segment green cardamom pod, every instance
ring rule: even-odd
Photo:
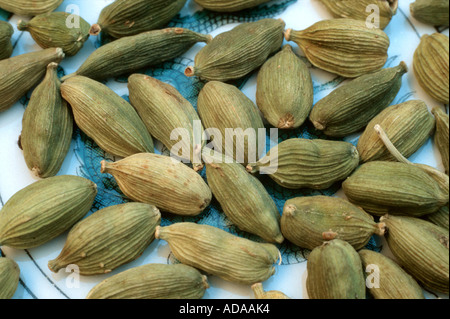
[[[348,243],[338,239],[326,242],[321,246],[316,248],[309,254],[307,265],[307,280],[306,282],[307,292],[310,299],[366,299],[366,291],[365,280],[363,272],[361,260],[355,249]]]
[[[251,286],[255,296],[255,299],[292,299],[283,293],[279,291],[264,291],[262,283],[257,283]]]
[[[46,13],[53,11],[60,6],[63,0],[0,0],[0,8],[12,13],[20,15],[29,16],[33,16]]]
[[[203,212],[210,204],[212,197],[211,190],[200,175],[190,168],[182,163],[176,161],[170,157],[147,153],[133,155],[114,163],[102,162],[101,172],[113,175],[123,193],[134,201],[151,204],[166,212],[184,216],[196,216]]]
[[[386,216],[381,219],[386,223],[388,230],[386,238],[391,251],[402,267],[419,282],[426,288],[437,292],[449,294],[449,229],[445,229],[423,220],[411,217],[404,217]]]
[[[18,287],[20,276],[20,268],[14,260],[8,258],[0,257],[0,300],[5,299],[11,299],[14,295]]]
[[[102,281],[89,292],[87,299],[201,299],[209,287],[207,277],[203,275],[196,269],[186,265],[180,264],[173,265],[159,264],[149,264],[127,270]]]
[[[18,29],[21,31],[28,31],[39,46],[45,49],[53,47],[58,47],[62,48],[66,56],[73,56],[77,54],[89,37],[89,32],[90,24],[80,17],[66,12],[54,12],[36,16],[28,22],[20,20],[18,23]]]
[[[376,223],[373,217],[360,208],[355,206],[347,201],[339,198],[323,196],[315,196],[311,197],[303,197],[290,199],[285,204],[281,222],[281,230],[286,239],[298,246],[304,248],[311,250],[322,245],[325,240],[339,239],[347,242],[357,250],[364,248],[374,234],[383,236],[385,231],[385,225],[382,223]]]
[[[96,184],[84,178],[76,176],[57,176],[33,183],[16,193],[5,205],[0,212],[0,246],[6,246],[18,249],[27,249],[39,246],[57,237],[69,229],[89,212],[97,193]]]
[[[449,174],[449,115],[444,112],[442,108],[437,107],[432,110],[432,112],[436,119],[436,130],[434,138],[436,144],[441,154],[444,165],[445,170],[447,175]]]
[[[249,164],[246,169],[252,173],[260,172],[269,175],[276,183],[285,188],[294,189],[308,188],[321,190],[329,188],[335,183],[346,179],[357,167],[359,163],[359,155],[356,147],[351,144],[346,142],[319,140],[297,139],[289,139],[281,143],[269,151],[267,155],[260,160],[255,164]]]
[[[377,278],[375,282],[371,282],[371,286],[369,290],[372,296],[376,299],[425,299],[423,291],[417,282],[404,270],[395,262],[391,259],[379,253],[364,249],[359,252],[364,269],[368,275],[366,280],[371,280],[369,271],[376,272],[372,275]]]
[[[226,82],[244,77],[265,63],[268,57],[279,50],[283,42],[283,32],[285,25],[284,21],[272,19],[264,19],[256,22],[244,23],[239,25],[230,31],[222,33],[217,36],[195,56],[195,67],[189,66],[185,72],[186,76],[197,76],[205,80]]]
[[[428,215],[424,216],[424,219],[436,225],[444,228],[447,229],[449,228],[449,206],[448,204],[446,205],[441,208],[435,213]]]
[[[204,8],[211,11],[218,12],[228,12],[226,13],[236,12],[255,7],[261,4],[269,2],[271,0],[195,0],[195,2]]]
[[[97,35],[103,32],[115,38],[119,38],[136,35],[144,32],[163,28],[179,13],[186,3],[187,0],[135,0],[131,2],[128,0],[117,0],[102,9],[97,23],[92,26],[90,32],[91,35]]]
[[[267,61],[262,67],[258,74],[257,83],[256,101],[259,108],[268,122],[275,127],[282,129],[295,129],[301,126],[309,116],[313,103],[313,84],[310,72],[306,65],[293,51],[291,45],[286,45],[283,50]]]
[[[43,50],[24,54],[0,61],[0,112],[7,110],[11,107],[32,88],[39,83],[45,75],[47,66],[52,62],[58,63],[64,58],[64,54],[62,48],[51,48]]]
[[[96,212],[78,223],[70,230],[65,245],[57,258],[48,262],[49,269],[55,273],[69,265],[77,265],[80,274],[88,276],[105,274],[140,257],[148,246],[153,242],[156,226],[160,225],[161,215],[157,208],[148,204],[134,203],[128,203],[120,205],[108,207]]]
[[[4,21],[0,21],[0,60],[6,59],[10,57],[11,56],[13,51],[13,47],[11,42],[11,38],[14,32],[13,28],[9,23]]]
[[[411,14],[414,18],[423,23],[435,26],[449,26],[449,0],[417,0],[410,5]]]
[[[204,271],[209,274],[217,276],[225,280],[242,284],[251,285],[255,283],[264,282],[275,273],[274,263],[279,259],[280,253],[276,246],[272,244],[260,243],[236,236],[218,228],[207,225],[202,225],[194,223],[176,223],[166,227],[157,227],[155,238],[167,241],[172,252],[177,259],[182,263]]]
[[[154,146],[153,141],[144,124],[135,110],[131,105],[104,84],[83,76],[75,76],[65,81],[61,86],[62,97],[71,105],[77,126],[87,135],[91,138],[106,152],[112,155],[122,157],[126,157],[134,154],[146,152],[154,152]]]
[[[390,45],[389,37],[382,30],[375,28],[369,28],[366,24],[366,22],[352,19],[332,19],[320,21],[303,31],[287,30],[285,36],[287,41],[293,41],[298,44],[310,62],[318,68],[347,78],[356,78],[381,69],[386,63],[388,56],[387,52]]]
[[[364,129],[372,119],[391,104],[397,95],[402,85],[402,77],[409,70],[403,61],[399,66],[364,75],[345,84],[332,91],[329,95],[319,101],[314,107],[310,115],[310,120],[318,130],[322,131],[327,135],[333,137],[345,137],[358,132]]]

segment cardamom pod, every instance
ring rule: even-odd
[[[274,263],[279,259],[280,253],[274,244],[259,243],[233,235],[223,230],[212,226],[193,223],[176,223],[166,227],[157,227],[155,238],[167,241],[174,256],[182,263],[204,271],[209,274],[217,276],[225,280],[238,283],[251,285],[255,283],[264,282],[275,273]]]
[[[104,280],[94,287],[87,296],[86,299],[201,299],[204,295],[209,286],[207,278],[194,268],[181,264],[172,265],[160,264],[149,264],[127,270]]]
[[[433,213],[448,203],[448,193],[443,190],[435,179],[429,175],[420,167],[413,165],[395,162],[374,161],[364,164],[357,169],[355,173],[346,180],[343,184],[343,189],[349,201],[365,210],[373,215],[382,216],[386,214],[403,215],[418,217]]]
[[[414,54],[413,64],[416,77],[420,85],[426,92],[430,96],[437,101],[445,104],[449,104],[449,37],[443,34],[437,33],[430,35],[423,35],[420,43]]]
[[[339,239],[347,242],[357,250],[364,248],[374,234],[383,236],[385,231],[385,225],[382,223],[375,223],[374,218],[361,209],[342,199],[325,196],[314,196],[312,197],[303,197],[290,199],[285,204],[281,222],[281,226],[282,232],[286,239],[298,246],[304,248],[311,250],[322,245],[325,240]]]
[[[310,115],[310,119],[316,128],[325,134],[332,137],[345,137],[358,132],[364,129],[372,119],[391,104],[397,95],[402,85],[402,76],[407,73],[408,69],[405,63],[401,62],[399,66],[364,75],[347,83],[336,89],[327,96],[319,101],[314,107]]]
[[[303,124],[310,114],[313,103],[313,84],[310,72],[306,65],[293,51],[291,45],[286,45],[280,52],[266,62],[258,73],[256,99],[259,108],[268,122],[275,127],[282,129],[294,129],[299,127]]]
[[[373,271],[373,276],[377,278],[374,282],[371,283],[369,290],[372,296],[376,299],[425,299],[422,288],[418,284],[412,277],[395,262],[389,258],[379,253],[365,249],[360,251],[359,252],[364,269],[369,276],[367,276],[366,281],[371,280],[369,272]]]
[[[14,260],[8,258],[0,257],[0,299],[11,299],[14,295],[18,287],[20,276],[20,268]]]
[[[63,0],[0,0],[0,8],[12,13],[20,15],[29,16],[33,16],[46,13],[53,11],[60,6]]]
[[[287,41],[293,41],[298,44],[310,62],[318,68],[346,78],[356,78],[381,69],[386,63],[388,56],[387,52],[390,45],[389,37],[382,30],[375,28],[369,28],[366,24],[366,22],[352,19],[332,19],[317,22],[312,26],[302,31],[297,31],[290,29],[287,30],[285,36]]]
[[[449,228],[449,205],[447,204],[448,205],[441,208],[435,213],[428,215],[424,216],[424,219],[436,225],[444,228],[447,229]]]
[[[6,59],[10,57],[11,56],[13,51],[13,47],[11,41],[11,36],[13,35],[14,31],[13,27],[7,22],[3,21],[0,21],[0,60]]]
[[[435,107],[432,112],[436,119],[436,130],[434,138],[436,144],[441,154],[444,165],[445,171],[448,176],[449,172],[449,116],[439,107]]]
[[[46,72],[46,67],[52,62],[58,63],[64,58],[64,54],[62,48],[51,48],[43,50],[24,54],[0,61],[0,112],[7,110],[12,106],[33,87],[41,81]]]
[[[20,20],[18,23],[18,29],[21,31],[28,31],[39,46],[45,49],[53,47],[58,47],[62,48],[66,56],[74,56],[80,51],[89,37],[89,32],[90,24],[78,15],[74,15],[66,12],[53,12],[36,16],[28,22]]]
[[[131,105],[104,84],[83,76],[75,76],[62,83],[61,88],[62,97],[71,105],[73,111],[75,122],[82,131],[91,138],[106,152],[114,156],[125,157],[135,154],[145,152],[154,152],[154,146],[153,141],[144,124],[135,110]]]
[[[384,216],[381,220],[386,223],[388,230],[386,238],[390,249],[401,266],[427,289],[447,294],[449,293],[449,230],[442,228],[431,223],[420,219],[409,217]]]
[[[449,0],[417,0],[410,5],[410,10],[413,17],[419,21],[429,25],[438,26],[449,26]]]
[[[264,291],[262,283],[257,283],[251,286],[255,296],[255,299],[291,299],[283,293],[279,291],[270,291],[266,292]]]
[[[63,249],[57,258],[48,262],[49,269],[55,273],[69,265],[77,265],[81,275],[89,276],[105,274],[140,257],[145,250],[153,241],[156,227],[160,224],[161,214],[157,208],[150,205],[138,203],[128,203],[120,205],[108,207],[93,214],[76,224],[70,231]]]
[[[197,43],[202,42],[207,43],[211,41],[211,36],[198,33],[182,28],[169,28],[169,29],[150,31],[141,33],[137,35],[122,38],[102,46],[93,52],[80,67],[77,71],[62,78],[62,82],[75,75],[79,75],[91,78],[97,80],[101,80],[133,72],[143,68],[159,64],[177,57],[181,55],[187,51]]]
[[[435,125],[435,121],[425,102],[417,100],[413,100],[401,104],[388,107],[384,110],[369,123],[365,131],[360,138],[357,146],[362,162],[377,161],[396,161],[395,157],[391,155],[389,151],[379,137],[374,128],[377,125],[383,128],[391,141],[402,155],[408,158],[420,149],[434,132]]]
[[[128,197],[137,202],[152,204],[164,211],[183,216],[195,216],[200,214],[209,205],[212,198],[211,190],[199,174],[187,166],[169,157],[154,154],[144,153],[134,155],[114,163],[102,162],[101,172],[110,174],[114,176],[122,192]]]
[[[195,67],[190,66],[186,69],[185,73],[187,77],[197,76],[205,80],[226,82],[244,77],[265,63],[268,57],[279,50],[283,42],[283,32],[285,25],[284,20],[264,19],[256,22],[244,23],[239,25],[230,31],[222,33],[217,36],[195,56]]]
[[[346,179],[357,167],[359,163],[359,155],[356,148],[351,143],[337,141],[296,139],[289,139],[281,143],[269,151],[268,154],[255,164],[248,164],[247,171],[254,173],[258,172],[263,173],[268,172],[270,177],[278,184],[283,187],[291,189],[311,188],[312,189],[326,189],[330,187],[335,183]]]
[[[101,31],[115,38],[119,38],[136,35],[144,32],[163,28],[179,13],[186,3],[187,0],[153,0],[149,2],[148,0],[135,0],[131,2],[127,0],[117,0],[102,9],[97,23],[92,26],[90,32],[91,35],[98,35]]]
[[[236,12],[255,7],[261,4],[269,2],[271,0],[195,0],[195,2],[204,8],[211,11],[218,12],[225,12],[229,13],[232,12]]]
[[[33,183],[16,193],[3,207],[0,214],[0,246],[6,246],[18,249],[27,249],[39,246],[57,237],[69,229],[89,212],[97,193],[97,188],[95,184],[87,179],[76,176],[57,176]]]
[[[337,239],[325,242],[322,246],[316,248],[310,253],[307,264],[307,280],[306,282],[307,292],[310,299],[366,299],[366,293],[365,280],[363,272],[361,260],[357,252],[351,245],[344,241]]]
[[[28,105],[23,116],[22,127],[22,133],[20,137],[20,143],[23,150],[25,161],[28,167],[37,177],[44,178],[55,176],[59,172],[69,150],[72,138],[73,128],[73,119],[72,114],[67,104],[61,97],[60,84],[57,74],[58,63],[51,62],[47,68],[47,73],[43,81],[34,90],[32,94]]]
[[[215,197],[218,201],[227,217],[241,230],[254,234],[269,242],[276,243],[282,243],[284,239],[280,229],[280,214],[275,203],[266,190],[262,183],[255,177],[249,174],[241,164],[237,163],[210,163],[206,165],[206,174],[208,183]]]

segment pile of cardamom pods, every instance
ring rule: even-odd
[[[365,299],[368,292],[375,299],[424,298],[423,289],[449,294],[449,118],[443,107],[430,110],[424,101],[414,100],[391,106],[409,69],[403,61],[393,68],[385,68],[390,39],[383,30],[397,11],[398,0],[321,1],[335,18],[318,22],[304,30],[288,29],[283,20],[267,19],[240,25],[215,37],[180,28],[165,28],[185,5],[188,0],[117,0],[103,9],[96,24],[90,26],[83,18],[78,29],[66,26],[67,13],[53,12],[63,0],[0,0],[0,9],[33,18],[18,23],[19,30],[28,31],[43,50],[11,57],[13,27],[0,21],[0,112],[8,109],[34,87],[25,115],[20,143],[27,166],[40,180],[14,194],[0,212],[0,246],[24,249],[40,246],[68,231],[67,241],[58,257],[47,264],[53,273],[75,263],[83,276],[106,274],[140,257],[155,239],[166,241],[180,265],[151,264],[131,269],[106,279],[93,288],[86,298],[202,298],[209,286],[206,274],[253,287],[256,299],[290,299],[280,291],[265,292],[261,284],[273,275],[281,254],[276,245],[286,240],[310,251],[306,286],[309,299]],[[331,140],[288,139],[255,161],[247,151],[241,164],[231,153],[218,160],[206,157],[199,161],[195,160],[203,144],[181,156],[193,163],[192,167],[155,153],[154,138],[170,149],[176,145],[170,134],[179,127],[190,133],[190,145],[194,144],[194,121],[202,122],[201,129],[216,128],[225,136],[225,129],[264,129],[264,120],[274,127],[285,130],[298,128],[309,121]],[[74,124],[108,153],[121,159],[115,162],[102,161],[101,173],[112,175],[131,203],[108,207],[86,217],[97,194],[97,186],[82,176],[57,176],[69,150]],[[414,55],[414,77],[433,100],[449,104],[449,37],[437,33],[424,36]],[[198,97],[198,112],[174,87],[137,71],[181,56],[197,43],[206,43],[184,73],[207,82]],[[161,212],[185,216],[199,216],[215,197],[226,215],[238,228],[261,238],[261,243],[242,238],[214,227],[192,223],[177,223],[161,228]],[[323,190],[340,181],[347,199],[322,196],[288,199],[281,215],[258,175],[276,162],[277,168],[270,177],[283,188]],[[284,40],[295,42],[313,67],[350,79],[315,104],[310,70],[289,44],[282,47]],[[57,67],[64,57],[76,55],[88,38],[103,33],[116,39],[93,52],[75,73],[58,78]],[[449,0],[417,0],[411,7],[411,15],[425,23],[448,27]],[[0,298],[11,298],[18,286],[20,269],[13,260],[0,257]],[[432,137],[442,155],[446,172],[407,160]],[[219,12],[234,12],[257,6],[269,0],[195,0],[202,8]],[[258,69],[256,105],[230,82],[243,77]],[[132,73],[128,80],[130,103],[123,99],[99,80]],[[395,259],[364,249],[373,235],[384,236]],[[380,28],[368,28],[366,6],[377,3],[381,18]],[[379,273],[379,286],[366,288],[367,267],[375,267]],[[362,132],[357,146],[336,139]],[[198,173],[206,169],[207,183]],[[212,143],[225,147],[225,142],[214,139]]]

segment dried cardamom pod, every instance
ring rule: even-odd
[[[352,19],[332,19],[318,22],[307,29],[302,31],[287,30],[285,36],[287,41],[293,41],[298,44],[308,59],[312,64],[320,69],[348,78],[356,78],[381,69],[386,63],[388,56],[387,52],[390,45],[389,37],[382,30],[375,28],[369,28],[366,24],[366,22]]]
[[[62,82],[75,75],[79,75],[98,80],[100,80],[133,72],[143,68],[159,64],[177,57],[181,55],[187,51],[197,43],[201,42],[208,43],[213,38],[209,35],[200,34],[186,29],[178,28],[170,28],[168,29],[144,32],[134,36],[125,37],[109,43],[100,47],[91,54],[75,73],[66,76],[62,78]]]
[[[57,176],[36,182],[24,188],[11,197],[2,209],[0,215],[0,246],[6,246],[18,249],[27,249],[39,246],[57,237],[69,229],[89,212],[97,193],[96,184],[84,178],[76,176]]]
[[[47,68],[47,73],[42,83],[37,86],[33,92],[23,117],[20,141],[26,163],[28,167],[37,177],[44,178],[55,176],[60,170],[70,148],[73,130],[73,119],[72,114],[66,102],[62,99],[60,89],[61,84],[57,75],[57,63],[51,62]]]
[[[20,15],[29,16],[33,16],[50,12],[54,11],[64,0],[0,0],[0,8],[12,13]]]
[[[359,163],[359,155],[356,148],[351,144],[346,142],[319,140],[297,139],[290,139],[281,143],[269,151],[268,154],[255,164],[249,164],[246,170],[252,173],[269,173],[269,177],[282,187],[293,189],[309,188],[314,189],[326,189],[330,187],[335,183],[346,179],[357,167]]]
[[[11,299],[14,295],[18,287],[20,276],[20,268],[14,260],[8,258],[0,257],[0,300],[5,299]]]
[[[52,48],[24,54],[0,61],[0,112],[7,110],[33,87],[41,81],[45,74],[47,66],[52,62],[58,63],[64,58],[64,54],[62,48]]]
[[[348,243],[338,239],[326,242],[321,246],[316,248],[310,253],[307,264],[307,272],[308,274],[306,284],[308,295],[310,299],[366,299],[366,293],[365,280],[363,272],[361,260],[355,249]]]
[[[436,144],[441,154],[444,165],[445,170],[447,175],[449,174],[449,116],[439,107],[435,107],[432,111],[436,119],[436,130],[434,138]]]
[[[161,215],[158,209],[154,206],[138,203],[127,203],[120,205],[108,207],[96,212],[78,223],[70,230],[65,245],[57,258],[48,262],[49,269],[56,273],[61,269],[73,264],[77,266],[81,275],[89,276],[105,274],[140,257],[147,247],[153,242],[156,226],[160,225]]]
[[[255,296],[255,299],[291,299],[283,293],[279,291],[270,291],[266,292],[264,291],[262,283],[257,283],[251,286]]]
[[[267,59],[272,54],[279,50],[283,42],[283,32],[285,25],[284,20],[264,19],[256,22],[244,23],[239,25],[230,31],[222,33],[217,36],[195,56],[195,67],[189,66],[185,72],[186,76],[197,76],[204,80],[225,82],[242,78],[261,66]]]
[[[157,227],[155,238],[167,241],[174,256],[182,263],[199,269],[228,281],[251,285],[255,283],[264,282],[275,273],[274,263],[279,259],[280,253],[274,244],[259,243],[233,235],[221,229],[207,225],[202,225],[194,223],[176,223],[166,227]]]
[[[367,280],[372,280],[367,275],[371,276],[371,272],[377,272],[373,274],[376,278],[369,289],[372,296],[376,299],[425,299],[422,288],[419,285],[410,275],[391,259],[379,253],[364,249],[359,252],[366,274]]]
[[[445,104],[449,104],[449,37],[443,34],[437,33],[430,35],[423,35],[420,43],[414,54],[413,64],[416,77],[421,87],[434,99]]]
[[[86,299],[201,299],[204,295],[209,286],[207,278],[194,268],[181,264],[172,265],[162,264],[149,264],[127,270],[104,280],[94,287],[87,296]]]
[[[311,197],[303,197],[291,199],[286,202],[284,208],[281,221],[281,226],[282,232],[286,239],[298,246],[304,248],[311,250],[322,245],[325,240],[339,239],[347,242],[357,250],[364,248],[374,234],[383,236],[385,232],[385,225],[382,223],[375,223],[374,218],[361,209],[343,199],[325,196],[315,196]]]
[[[261,4],[269,2],[271,0],[195,0],[199,5],[208,10],[216,12],[235,12],[255,7]]]
[[[420,219],[409,217],[384,216],[381,220],[386,223],[388,230],[386,238],[390,249],[402,267],[427,289],[447,294],[449,293],[449,230],[442,228],[431,223]]]
[[[435,213],[428,215],[424,216],[424,219],[436,225],[444,228],[447,229],[449,228],[449,205],[447,204],[448,205],[441,208]]]
[[[413,17],[419,21],[429,25],[438,26],[449,26],[449,0],[417,0],[410,5],[410,10]]]
[[[131,105],[104,84],[82,76],[75,76],[65,81],[61,86],[62,97],[71,105],[73,111],[75,122],[82,131],[91,138],[105,151],[115,156],[124,157],[139,153],[148,152],[154,152],[154,146],[153,141],[144,124],[135,110]]]
[[[294,129],[299,127],[303,124],[310,114],[313,103],[313,84],[310,72],[306,65],[293,51],[291,45],[286,45],[283,50],[267,61],[262,67],[258,74],[256,98],[257,104],[267,121],[272,125],[280,129]]]
[[[169,157],[154,154],[144,153],[134,155],[114,163],[102,162],[101,172],[113,175],[123,193],[134,201],[151,204],[164,211],[184,216],[195,216],[200,214],[209,205],[212,198],[211,190],[199,174],[187,166]]]
[[[425,102],[417,100],[413,100],[401,104],[388,107],[373,119],[368,125],[365,131],[359,139],[357,146],[362,162],[377,161],[396,161],[395,157],[388,150],[374,129],[377,124],[384,129],[391,141],[402,155],[408,158],[420,149],[430,137],[433,133],[435,126],[435,121]]]
[[[0,60],[6,59],[10,57],[11,56],[13,51],[13,47],[11,41],[11,36],[13,35],[14,31],[13,27],[7,22],[3,21],[0,21]]]
[[[92,25],[90,32],[91,35],[98,35],[101,31],[115,38],[119,38],[136,35],[144,32],[163,28],[179,13],[186,3],[186,0],[135,0],[131,2],[127,0],[117,0],[102,9],[97,24]]]
[[[39,46],[45,49],[53,47],[58,47],[62,48],[66,56],[73,56],[77,54],[89,37],[89,32],[90,24],[79,16],[64,12],[54,12],[36,16],[28,22],[20,20],[18,23],[18,29],[21,31],[28,31]]]
[[[347,83],[336,89],[327,96],[319,101],[314,107],[310,115],[310,120],[318,130],[323,131],[326,135],[334,137],[345,137],[364,129],[372,119],[391,104],[397,95],[402,85],[402,76],[407,73],[408,69],[405,63],[401,62],[399,66],[364,75]]]

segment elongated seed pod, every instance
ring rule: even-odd
[[[267,291],[269,292],[264,291],[262,283],[257,283],[251,286],[255,296],[255,299],[291,299],[283,293],[279,291]]]
[[[216,12],[235,12],[255,7],[261,4],[269,2],[271,0],[196,0],[194,1],[204,8]]]
[[[157,208],[148,204],[134,203],[128,203],[102,209],[76,224],[69,233],[65,245],[57,258],[48,262],[49,269],[55,273],[69,265],[73,264],[77,265],[80,274],[88,276],[104,274],[109,272],[140,257],[144,251],[153,241],[156,227],[160,224],[161,214]]]
[[[5,299],[11,299],[14,295],[18,287],[20,276],[20,271],[19,267],[15,261],[8,258],[0,257],[0,300]]]
[[[0,60],[6,59],[10,57],[11,56],[13,51],[13,47],[11,41],[11,36],[13,35],[14,31],[13,27],[7,22],[3,21],[0,21]]]
[[[64,0],[0,0],[0,8],[12,13],[19,14],[17,15],[33,16],[50,12],[56,9]]]
[[[148,264],[122,272],[110,278],[104,280],[94,287],[85,298],[90,299],[201,299],[204,295],[209,286],[206,276],[202,275],[198,270],[189,266],[181,264],[172,265],[158,264]]]
[[[33,87],[41,81],[45,74],[47,66],[52,62],[58,63],[64,58],[64,54],[62,48],[52,48],[44,50],[24,54],[0,61],[0,112],[7,110]]]
[[[439,107],[435,107],[432,112],[436,119],[436,130],[434,138],[436,144],[441,154],[445,170],[447,175],[449,174],[449,116]]]
[[[448,229],[449,227],[449,205],[447,204],[448,205],[441,208],[435,213],[428,215],[424,216],[424,219],[434,224],[443,228]]]
[[[411,3],[410,8],[411,14],[414,18],[423,23],[435,26],[449,26],[449,0],[417,0],[413,3]]]
[[[2,209],[0,215],[0,246],[6,246],[18,249],[27,249],[39,246],[57,237],[69,229],[89,212],[97,193],[97,188],[95,184],[87,179],[76,176],[57,176],[36,182],[21,190],[11,197]]]
[[[134,201],[145,203],[152,204],[164,211],[185,216],[195,216],[200,214],[210,203],[212,196],[211,191],[199,174],[189,167],[166,156],[143,153],[128,157],[120,161],[113,163],[102,162],[101,172],[113,175],[123,193]]]

